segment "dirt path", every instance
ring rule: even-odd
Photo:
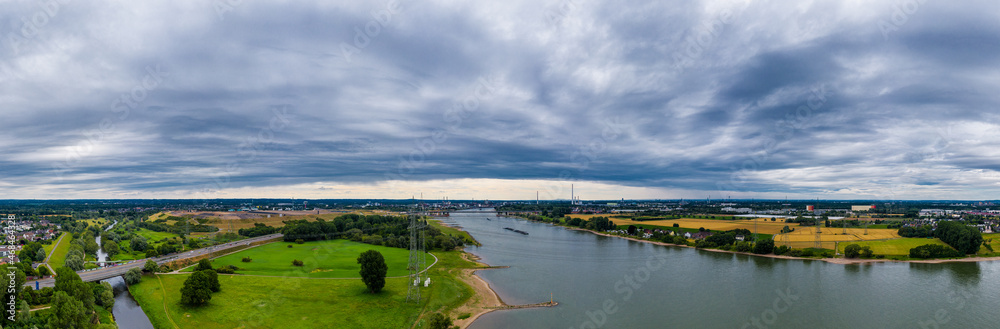
[[[165,315],[174,327],[175,329],[179,329],[179,326],[174,322],[170,316],[167,306],[167,293],[161,279],[160,279],[159,275],[156,275],[157,278],[160,284],[162,293],[163,295],[163,306],[165,314]]]
[[[55,274],[55,270],[49,265],[49,261],[51,257],[59,246],[59,245],[68,233],[63,232],[55,243],[54,247],[53,248],[46,257],[43,262],[43,266],[44,265],[49,269],[53,276]]]

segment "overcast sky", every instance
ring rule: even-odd
[[[1000,199],[1000,4],[995,1],[607,1],[585,0],[519,1],[136,1],[104,2],[11,0],[0,3],[0,112],[0,198],[228,198],[237,197],[374,198],[531,199],[569,199],[570,183],[583,199],[732,198],[914,199]]]

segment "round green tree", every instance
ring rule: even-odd
[[[369,250],[359,255],[357,261],[361,268],[360,273],[363,281],[371,293],[379,293],[385,285],[385,279],[387,272],[387,267],[383,255],[377,251],[373,250]]]

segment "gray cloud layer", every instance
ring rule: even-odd
[[[997,2],[918,2],[848,4],[841,1],[724,3],[561,0],[546,2],[256,2],[198,1],[93,3],[12,1],[0,4],[3,47],[0,51],[0,97],[4,126],[0,134],[0,198],[112,197],[129,193],[279,186],[320,182],[366,184],[392,179],[414,180],[476,178],[598,181],[619,185],[745,196],[778,196],[899,199],[916,198],[1000,198],[999,151],[1000,23]]]

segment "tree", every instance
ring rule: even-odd
[[[385,279],[387,272],[387,266],[385,263],[383,255],[379,252],[374,250],[369,250],[360,254],[357,260],[358,264],[360,264],[360,274],[363,281],[371,293],[377,293],[382,290],[385,284]]]
[[[48,324],[49,328],[89,328],[87,313],[87,308],[85,308],[84,303],[74,298],[64,291],[56,291],[53,296],[52,309],[52,316],[49,317]]]
[[[195,271],[209,270],[213,269],[211,262],[207,259],[202,259],[200,260],[199,260],[198,264],[195,269]]]
[[[141,252],[147,249],[148,245],[147,241],[144,237],[137,235],[131,239],[130,242],[130,246],[133,251],[137,252]]]
[[[143,267],[143,270],[150,273],[155,273],[159,270],[159,266],[155,261],[151,260],[147,260]]]
[[[96,254],[97,250],[100,248],[96,241],[91,240],[87,240],[84,245],[84,250],[87,254],[92,255]]]
[[[48,267],[46,266],[39,266],[38,268],[38,272],[40,276],[48,276],[51,274]]]
[[[41,262],[45,260],[46,259],[46,255],[44,249],[38,249],[34,258],[35,261],[37,262]]]
[[[860,256],[861,248],[861,246],[857,244],[851,244],[847,246],[846,246],[844,250],[845,257],[848,258],[856,258]]]
[[[142,276],[142,270],[139,268],[132,268],[127,271],[123,276],[126,283],[130,284],[136,284],[141,282]]]
[[[120,248],[119,248],[118,244],[111,240],[110,240],[101,246],[108,255],[108,258],[114,257],[116,255],[120,252]]]
[[[452,319],[440,313],[434,313],[430,318],[429,328],[434,329],[450,329],[453,323]]]
[[[218,279],[218,275],[216,271],[211,269],[207,269],[198,272],[204,272],[206,277],[206,282],[209,289],[213,292],[218,292],[222,289]]]
[[[63,267],[56,270],[57,274],[55,279],[54,290],[66,292],[69,295],[77,300],[81,301],[86,309],[92,309],[95,302],[92,288],[87,283],[83,282],[79,275],[71,269]]]
[[[761,240],[754,244],[753,253],[758,254],[769,254],[773,252],[774,246],[774,241],[771,239],[764,239],[766,240]]]
[[[211,300],[211,289],[208,274],[203,271],[199,271],[194,273],[185,280],[184,285],[181,290],[181,303],[188,305],[202,305]]]
[[[629,235],[635,235],[637,230],[637,227],[634,225],[629,225],[626,230]]]
[[[112,286],[107,282],[101,282],[100,284],[94,285],[94,293],[97,305],[98,304],[109,310],[113,308],[114,302],[114,294]]]
[[[79,256],[74,254],[75,255],[69,255],[65,260],[64,266],[75,271],[79,271],[84,269],[84,263],[83,259]]]
[[[873,256],[873,252],[871,248],[869,246],[865,246],[861,248],[861,257],[864,258],[870,258]]]
[[[973,254],[977,253],[983,241],[982,234],[978,229],[958,222],[948,221],[940,221],[934,235],[955,249],[965,254]]]

